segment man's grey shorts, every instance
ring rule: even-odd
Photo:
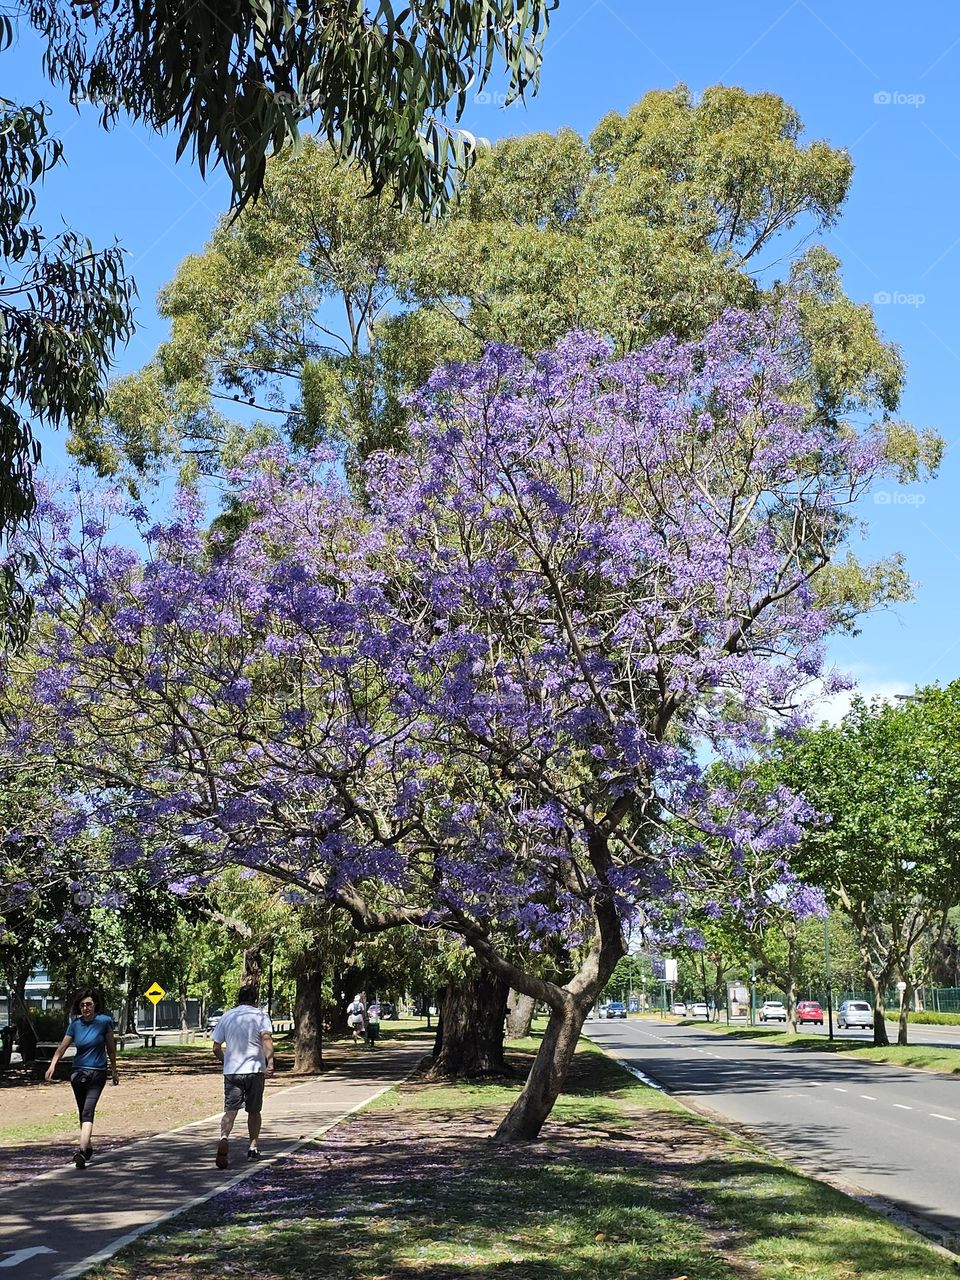
[[[224,1075],[224,1111],[239,1111],[242,1105],[248,1114],[260,1114],[262,1110],[262,1103],[265,1077],[263,1072]]]

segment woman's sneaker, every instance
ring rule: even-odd
[[[73,1158],[76,1168],[80,1169],[84,1169],[86,1166],[87,1157],[82,1149],[78,1148]]]

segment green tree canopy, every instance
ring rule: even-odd
[[[805,794],[818,811],[792,860],[797,872],[824,889],[849,918],[855,932],[868,982],[874,992],[877,1043],[886,1043],[882,1006],[888,985],[899,975],[907,985],[906,1006],[914,989],[924,981],[933,952],[944,935],[948,911],[960,897],[960,819],[955,808],[960,779],[960,680],[942,688],[929,686],[901,705],[857,701],[839,726],[824,725],[783,746],[770,767],[777,777]],[[906,1021],[901,1024],[901,1039],[905,1043]]]
[[[114,123],[121,111],[178,137],[178,155],[191,150],[201,171],[222,162],[241,206],[261,189],[268,153],[296,139],[304,118],[343,158],[359,162],[375,192],[390,186],[401,201],[427,210],[444,204],[453,172],[467,168],[477,152],[474,138],[446,123],[461,118],[469,90],[483,87],[499,57],[508,65],[511,96],[535,83],[552,0],[414,0],[402,5],[382,0],[375,6],[348,0],[296,4],[243,0],[227,5],[165,0],[146,5],[129,0],[36,0],[28,6],[29,21],[48,43],[44,62],[51,79],[67,86],[72,96],[99,104],[104,125]]]
[[[32,221],[38,184],[62,159],[61,144],[49,135],[43,106],[21,106],[0,97],[0,409],[0,542],[35,509],[34,468],[39,460],[39,447],[32,433],[35,423],[81,431],[84,420],[97,418],[103,406],[106,373],[115,348],[132,332],[131,289],[119,247],[96,252],[90,242],[70,229],[49,237]],[[29,602],[20,583],[20,565],[7,560],[0,569],[0,640],[21,641],[29,620]],[[0,24],[0,44],[11,35],[9,24]]]
[[[608,115],[586,139],[570,130],[505,139],[480,157],[451,216],[431,224],[363,198],[362,176],[338,167],[333,151],[312,141],[271,161],[262,199],[236,220],[223,222],[202,254],[188,257],[160,298],[160,310],[171,322],[171,336],[141,373],[114,384],[106,416],[76,434],[71,448],[105,473],[129,468],[137,479],[177,456],[192,467],[219,473],[246,447],[279,434],[302,444],[337,438],[357,459],[384,445],[405,445],[403,397],[441,360],[474,358],[486,341],[507,341],[536,352],[573,327],[599,330],[624,351],[665,333],[695,336],[730,305],[799,311],[801,338],[793,354],[799,391],[835,431],[852,415],[875,414],[887,420],[888,447],[906,479],[939,461],[940,438],[894,420],[904,377],[899,352],[878,333],[870,306],[855,304],[843,291],[838,260],[820,245],[797,254],[800,243],[838,218],[852,175],[850,156],[821,142],[804,142],[798,115],[777,96],[716,86],[696,101],[683,86],[649,94],[624,115]],[[903,595],[908,585],[896,559],[870,570],[850,559],[829,575],[839,607],[852,613],[865,599]],[[790,264],[779,282],[767,260],[775,256]]]

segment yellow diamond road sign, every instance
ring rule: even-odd
[[[164,990],[156,981],[145,993],[146,998],[156,1005],[166,994]]]

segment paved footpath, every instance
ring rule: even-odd
[[[219,1129],[219,1114],[95,1157],[84,1171],[72,1164],[41,1175],[0,1195],[0,1280],[68,1280],[115,1253],[121,1246],[172,1216],[226,1190],[327,1129],[409,1075],[429,1049],[427,1040],[420,1044],[361,1055],[317,1078],[267,1094],[264,1103],[261,1161],[246,1163],[246,1124],[243,1112],[238,1116],[230,1146],[231,1167],[223,1172],[213,1165]]]

